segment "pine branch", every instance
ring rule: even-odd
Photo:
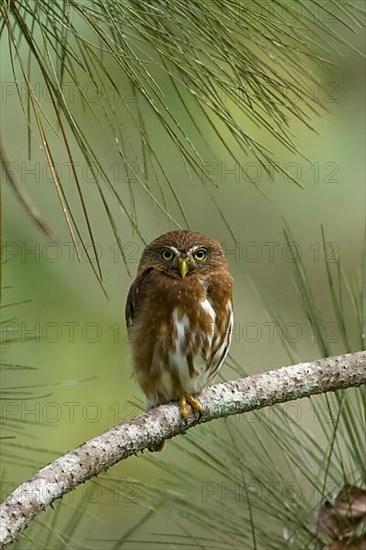
[[[179,409],[175,403],[163,405],[122,424],[87,442],[51,463],[38,472],[29,480],[19,486],[0,507],[0,548],[4,547],[17,539],[21,533],[39,513],[56,500],[90,478],[98,475],[116,463],[128,457],[184,432],[194,426],[218,418],[251,411],[276,404],[337,390],[360,386],[366,383],[366,351],[356,353],[330,357],[282,368],[265,373],[212,386],[203,393],[199,398],[203,406],[203,413],[199,421],[191,417],[186,425],[182,424]]]

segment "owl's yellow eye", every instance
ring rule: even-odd
[[[161,256],[164,261],[170,261],[173,259],[174,255],[172,250],[168,248],[163,248],[161,252]]]
[[[207,250],[204,248],[200,248],[194,252],[194,258],[198,261],[203,261],[206,259],[207,255]]]

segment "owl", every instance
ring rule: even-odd
[[[201,416],[202,406],[197,396],[205,387],[211,384],[224,361],[229,349],[233,324],[232,290],[233,282],[223,250],[218,242],[202,234],[188,230],[178,230],[163,234],[150,243],[143,252],[136,277],[129,290],[125,313],[129,339],[132,349],[134,375],[145,396],[148,408],[172,401],[178,401],[183,420],[187,419],[191,408],[194,414]]]

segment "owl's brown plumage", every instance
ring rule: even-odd
[[[187,401],[195,413],[200,413],[202,408],[195,395],[212,382],[228,352],[233,324],[232,297],[233,278],[228,270],[228,265],[220,244],[207,236],[187,230],[165,233],[153,241],[145,248],[140,261],[136,278],[130,288],[126,305],[126,320],[130,342],[132,346],[134,373],[147,401],[147,406],[151,407],[178,399],[183,418],[188,415]]]

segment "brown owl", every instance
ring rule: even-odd
[[[138,268],[138,273],[128,293],[125,313],[129,339],[132,345],[134,374],[146,398],[148,408],[171,401],[178,401],[182,417],[186,419],[189,413],[188,403],[196,414],[201,415],[202,407],[196,396],[204,388],[212,383],[229,350],[233,320],[232,295],[233,278],[229,272],[227,261],[219,243],[205,235],[188,230],[178,230],[163,234],[150,243],[144,250]]]

